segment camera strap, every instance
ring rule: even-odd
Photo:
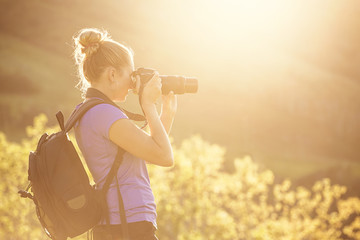
[[[86,98],[98,98],[103,100],[107,103],[112,105],[118,108],[122,111],[127,115],[129,119],[136,121],[146,121],[145,117],[142,115],[130,112],[120,107],[102,92],[94,88],[88,88],[86,94]]]

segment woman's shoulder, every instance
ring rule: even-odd
[[[106,118],[110,117],[123,118],[128,118],[126,114],[119,108],[110,104],[106,103],[101,103],[91,108],[88,112],[93,117]]]
[[[108,126],[109,126],[117,120],[122,119],[128,119],[127,115],[122,111],[118,108],[110,104],[104,103],[103,104],[99,104],[91,108],[83,117],[82,123],[83,122],[90,125],[97,126],[103,125]]]
[[[99,134],[108,138],[109,129],[113,123],[120,119],[128,119],[128,118],[125,113],[118,108],[110,104],[105,103],[103,104],[99,104],[93,107],[85,113],[81,120],[81,125],[85,127],[86,129],[90,129],[95,132]]]

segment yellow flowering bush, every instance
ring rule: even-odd
[[[328,178],[315,183],[311,189],[303,187],[293,187],[290,180],[286,180],[280,183],[275,183],[275,175],[270,170],[262,170],[248,157],[234,160],[234,171],[230,173],[223,169],[225,149],[213,144],[208,143],[196,135],[183,141],[180,147],[174,147],[175,163],[174,168],[163,168],[149,165],[149,170],[152,186],[157,204],[158,220],[159,229],[157,234],[161,240],[194,240],[207,239],[238,240],[242,239],[267,240],[277,239],[284,240],[360,239],[360,199],[355,197],[344,199],[342,197],[346,191],[346,187],[332,184]],[[37,141],[43,132],[56,132],[58,128],[46,128],[47,119],[45,115],[40,115],[35,120],[33,126],[27,128],[28,138],[19,143],[9,142],[4,134],[0,133],[0,239],[15,240],[36,239],[47,239],[36,217],[34,206],[30,200],[20,198],[17,191],[26,187],[27,181],[28,153],[36,148]],[[86,239],[86,234],[75,239]]]
[[[328,178],[315,183],[311,189],[301,187],[291,188],[291,181],[286,180],[278,184],[274,183],[274,174],[268,170],[261,171],[258,166],[248,156],[241,159],[235,159],[234,164],[235,169],[232,174],[222,170],[225,150],[218,146],[207,143],[197,135],[184,141],[180,148],[175,148],[175,166],[169,170],[151,166],[151,180],[158,206],[159,237],[164,240],[177,239],[228,239],[281,240],[317,239],[321,240],[344,239],[360,239],[360,198],[341,199],[347,187],[331,184]]]

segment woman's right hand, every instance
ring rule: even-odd
[[[137,127],[131,120],[121,119],[115,122],[111,127],[109,131],[109,138],[115,143],[126,151],[139,158],[151,163],[162,166],[173,166],[173,154],[171,144],[166,131],[161,121],[156,108],[155,103],[161,95],[161,80],[157,71],[154,75],[144,87],[142,94],[141,104],[150,128],[150,133],[147,133]]]
[[[144,107],[148,106],[146,105],[151,105],[155,104],[158,99],[160,98],[161,94],[161,89],[162,85],[161,82],[161,78],[159,78],[159,73],[157,72],[155,72],[153,76],[146,84],[143,89],[141,101],[141,105]]]

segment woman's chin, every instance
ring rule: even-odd
[[[124,102],[126,98],[125,99],[123,98],[117,98],[112,101],[117,102]]]
[[[124,102],[126,100],[127,96],[127,93],[126,95],[120,96],[115,99],[116,102]]]

